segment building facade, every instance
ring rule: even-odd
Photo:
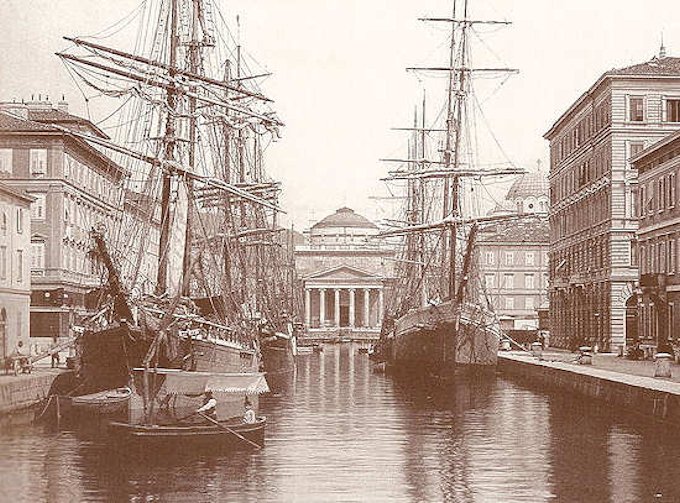
[[[638,343],[649,352],[668,350],[668,346],[680,349],[680,246],[680,202],[678,198],[678,186],[680,178],[680,132],[676,132],[639,153],[631,161],[638,174],[637,194],[639,223],[638,235],[638,250],[640,274],[637,306],[631,305],[628,309],[628,343]]]
[[[550,143],[550,270],[551,344],[571,348],[586,344],[605,350],[619,351],[626,345],[626,305],[633,302],[638,274],[637,258],[633,244],[636,236],[637,226],[634,192],[637,181],[637,174],[628,159],[648,146],[680,128],[680,58],[665,57],[663,53],[647,62],[606,72],[577,100],[560,117],[544,136]]]
[[[29,346],[30,316],[29,316],[31,292],[30,274],[31,222],[29,215],[29,210],[32,199],[9,187],[5,183],[0,183],[0,361],[11,354],[20,340],[24,343],[24,353]]]
[[[377,226],[349,208],[342,208],[312,226],[307,235],[307,243],[295,248],[296,269],[304,290],[304,307],[306,332],[311,335],[330,336],[345,333],[349,335],[378,338],[384,310],[385,294],[391,276],[393,251],[373,237],[379,232]]]
[[[537,328],[538,322],[537,309],[547,301],[548,275],[548,247],[549,243],[548,214],[548,178],[541,172],[532,172],[520,176],[512,185],[505,199],[497,209],[505,213],[510,212],[522,216],[519,220],[503,221],[484,226],[478,237],[478,247],[486,291],[490,296],[497,314],[516,328]]]
[[[34,199],[30,209],[31,231],[30,241],[31,307],[31,337],[68,336],[69,326],[86,310],[85,301],[87,293],[101,285],[100,270],[90,252],[89,230],[94,226],[102,224],[111,232],[120,226],[123,195],[122,182],[125,173],[120,166],[70,131],[81,132],[107,139],[103,132],[87,120],[69,114],[65,103],[32,102],[28,103],[5,103],[0,105],[0,175],[8,186],[26,193]]]

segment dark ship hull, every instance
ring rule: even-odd
[[[87,331],[81,335],[76,346],[78,355],[75,372],[71,378],[54,384],[50,394],[55,394],[71,397],[78,397],[124,387],[130,385],[130,369],[143,367],[145,358],[153,340],[142,331],[123,323],[103,330]],[[186,337],[181,340],[169,339],[175,342],[172,347],[166,347],[159,351],[158,367],[196,371],[230,373],[253,372],[258,370],[258,358],[255,349],[248,349],[237,343],[220,339],[190,337]]]
[[[459,309],[451,302],[446,302],[436,306],[428,306],[413,310],[404,316],[396,320],[393,331],[380,341],[374,361],[385,363],[388,371],[438,377],[447,377],[463,371],[494,371],[497,361],[498,342],[500,333],[497,327],[487,315],[473,305],[465,305]]]

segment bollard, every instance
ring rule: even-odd
[[[655,355],[656,362],[655,367],[654,377],[667,378],[672,377],[671,368],[671,361],[672,357],[670,354],[661,352]]]
[[[511,347],[511,344],[509,340],[505,339],[501,341],[501,350],[504,351],[510,351]]]
[[[531,344],[531,348],[532,356],[536,357],[540,359],[541,359],[542,355],[542,349],[543,351],[542,343],[538,342],[534,342]]]
[[[590,346],[583,346],[579,347],[580,354],[578,359],[578,363],[582,365],[592,365],[592,354]]]

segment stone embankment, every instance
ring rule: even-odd
[[[498,368],[501,373],[519,378],[564,392],[571,392],[595,399],[603,403],[619,407],[680,426],[680,381],[680,367],[673,365],[674,376],[670,378],[654,378],[653,362],[632,362],[611,356],[595,356],[592,365],[580,365],[574,361],[575,356],[563,353],[544,353],[540,359],[527,353],[505,352],[499,354]]]

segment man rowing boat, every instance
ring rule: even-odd
[[[206,391],[204,394],[204,404],[195,412],[201,413],[209,417],[214,420],[217,420],[216,408],[217,402],[213,395],[212,391]]]

